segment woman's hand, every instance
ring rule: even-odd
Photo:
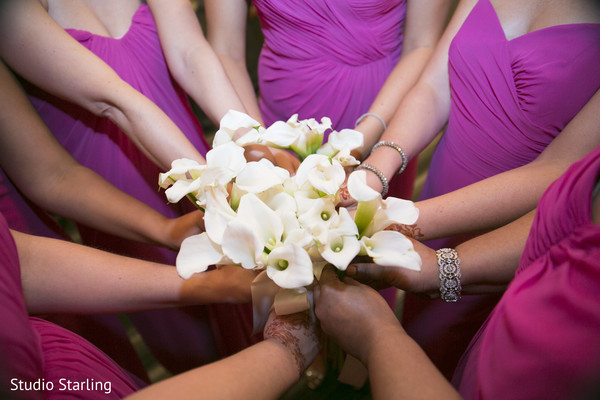
[[[204,220],[204,213],[200,210],[196,210],[176,218],[167,219],[166,226],[164,230],[166,236],[163,245],[171,249],[175,250],[179,249],[183,240],[188,237],[194,235],[199,234],[205,231]]]
[[[325,333],[329,335],[345,350],[365,363],[373,345],[377,339],[378,331],[384,331],[388,328],[398,329],[399,322],[384,299],[375,290],[352,279],[346,278],[340,281],[332,267],[326,267],[323,271],[319,283],[315,288],[315,312],[320,321],[321,327]]]
[[[239,266],[232,266],[222,266],[213,270],[195,274],[190,278],[183,282],[181,291],[184,304],[230,303],[248,303],[252,301],[251,292],[251,284],[254,279],[258,275],[257,271],[245,269]]]
[[[276,315],[272,311],[264,329],[264,339],[274,341],[285,347],[293,358],[297,367],[299,376],[309,366],[317,355],[320,347],[319,338],[319,332],[315,317],[308,310],[303,312],[286,315]]]
[[[392,286],[413,293],[423,295],[430,298],[439,298],[439,276],[437,261],[437,257],[434,250],[415,240],[411,239],[416,250],[419,254],[423,263],[421,271],[410,270],[399,265],[398,267],[388,267],[370,263],[361,263],[349,266],[346,271],[348,277],[350,277],[375,288],[380,289]]]

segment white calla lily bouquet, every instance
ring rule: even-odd
[[[206,165],[185,159],[174,160],[170,171],[160,175],[158,184],[165,189],[168,202],[178,202],[186,196],[205,212],[205,232],[183,240],[176,262],[177,272],[185,279],[214,265],[238,265],[244,268],[263,270],[262,284],[275,286],[259,292],[275,294],[279,298],[306,298],[306,289],[326,264],[331,264],[343,272],[356,256],[369,256],[375,264],[421,270],[421,261],[410,240],[398,232],[384,229],[393,224],[415,224],[419,211],[411,201],[390,197],[384,199],[366,184],[366,171],[359,170],[352,173],[347,180],[348,192],[358,203],[354,216],[345,208],[339,207],[340,189],[346,178],[345,168],[360,163],[350,155],[351,150],[362,145],[362,133],[348,129],[330,133],[328,142],[323,144],[324,133],[331,128],[331,121],[324,117],[320,123],[313,119],[299,121],[295,115],[286,122],[279,121],[266,129],[246,114],[230,111],[222,120],[211,149],[206,156]],[[246,162],[243,146],[250,144],[260,144],[294,151],[302,161],[295,175],[265,160]],[[278,305],[275,298],[275,308],[278,313],[296,312],[308,308],[308,300],[296,302],[299,306]],[[256,317],[265,319],[268,309],[257,313],[256,308],[265,307],[264,296],[253,296]],[[251,129],[234,142],[234,133],[241,128]],[[268,308],[274,303],[267,300]]]

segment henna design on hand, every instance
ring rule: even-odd
[[[408,237],[419,240],[419,239],[425,237],[420,228],[415,224],[411,225],[397,224],[392,224],[385,229],[388,230],[393,230],[403,234]]]
[[[312,323],[308,313],[298,313],[287,315],[278,315],[269,323],[264,332],[265,339],[274,339],[280,343],[289,350],[295,361],[298,370],[298,374],[301,375],[303,371],[308,365],[308,361],[302,350],[301,336],[305,336],[309,341],[318,342],[318,337],[311,327]]]

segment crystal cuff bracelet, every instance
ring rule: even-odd
[[[445,302],[457,302],[461,297],[461,291],[462,289],[460,281],[461,277],[460,266],[460,260],[457,252],[455,249],[447,248],[443,248],[436,251],[439,269],[440,291],[441,299]]]
[[[379,179],[381,181],[382,187],[382,188],[381,194],[383,198],[387,193],[389,189],[389,184],[387,179],[383,173],[378,169],[371,165],[370,164],[362,163],[356,167],[356,170],[363,169],[365,169],[375,174]]]

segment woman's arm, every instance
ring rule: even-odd
[[[401,58],[387,79],[368,111],[379,116],[388,124],[402,100],[418,79],[431,56],[443,32],[454,2],[446,0],[413,0],[407,2],[407,7]],[[365,142],[359,152],[366,157],[372,147],[383,132],[381,123],[376,119],[367,117],[357,126],[357,130],[365,134]]]
[[[6,64],[25,79],[46,91],[64,99],[77,104],[96,115],[108,118],[126,133],[133,142],[150,160],[163,169],[168,170],[172,160],[184,157],[204,162],[203,158],[177,127],[156,105],[125,82],[105,63],[81,45],[63,30],[49,15],[38,0],[3,0],[0,4],[0,55]]]
[[[476,0],[461,0],[422,73],[419,79],[402,100],[380,140],[393,142],[401,146],[409,160],[418,155],[436,136],[447,122],[450,108],[450,95],[448,65],[448,54],[450,43],[476,2]],[[383,145],[365,159],[365,163],[372,165],[382,171],[389,181],[399,169],[403,160],[395,149]],[[367,174],[368,183],[374,189],[380,191],[382,187],[378,177],[373,174]]]
[[[256,94],[246,64],[246,27],[248,15],[248,3],[244,0],[204,0],[207,23],[207,39],[214,49],[235,89],[242,100],[246,109],[251,116],[262,123]]]
[[[530,230],[535,214],[535,210],[507,225],[462,243],[456,247],[460,261],[462,294],[475,294],[494,293],[503,291],[514,276]],[[399,267],[385,267],[373,264],[357,264],[348,267],[347,272],[348,276],[378,288],[394,286],[400,289],[434,298],[440,298],[440,289],[439,269],[435,250],[413,239],[413,243],[423,262],[421,271],[415,271]]]
[[[542,194],[550,184],[566,171],[569,166],[580,159],[600,144],[600,91],[598,91],[584,107],[534,161],[521,167],[502,173],[444,195],[416,203],[421,212],[417,225],[423,235],[418,240],[424,240],[492,229],[505,224],[518,218],[536,207]]]
[[[363,362],[369,372],[369,378],[374,399],[456,399],[461,398],[450,384],[435,367],[416,343],[405,333],[398,320],[382,297],[373,289],[348,278],[344,278],[344,282],[340,282],[333,269],[328,267],[323,271],[319,284],[315,289],[315,311],[324,332],[330,336],[345,350]]]
[[[189,235],[198,233],[203,225],[202,215],[199,211],[176,219],[168,219],[150,207],[117,189],[91,170],[77,163],[56,140],[37,114],[16,80],[4,65],[0,62],[0,84],[2,88],[0,95],[0,166],[25,196],[44,209],[115,235],[130,239],[177,249],[182,240]]]
[[[204,36],[200,24],[189,0],[147,0],[152,11],[157,25],[161,45],[171,72],[177,81],[216,125],[229,109],[246,112],[245,107],[231,83],[218,57]],[[250,110],[251,114],[257,110]],[[231,26],[229,21],[227,27]]]
[[[180,279],[174,267],[121,256],[65,241],[34,236],[12,231],[18,249],[24,295],[29,312],[34,314],[51,313],[65,313],[88,314],[133,312],[181,305],[229,302],[242,303],[251,301],[250,284],[257,273],[233,266],[198,274],[187,280]]]
[[[312,361],[318,353],[319,344],[316,323],[308,317],[308,312],[276,317],[272,315],[265,328],[264,336],[265,340],[249,347],[234,355],[219,361],[154,384],[133,395],[127,399],[155,399],[159,398],[180,399],[200,398],[207,399],[234,399],[238,400],[279,399],[289,387],[297,381],[301,373]]]

